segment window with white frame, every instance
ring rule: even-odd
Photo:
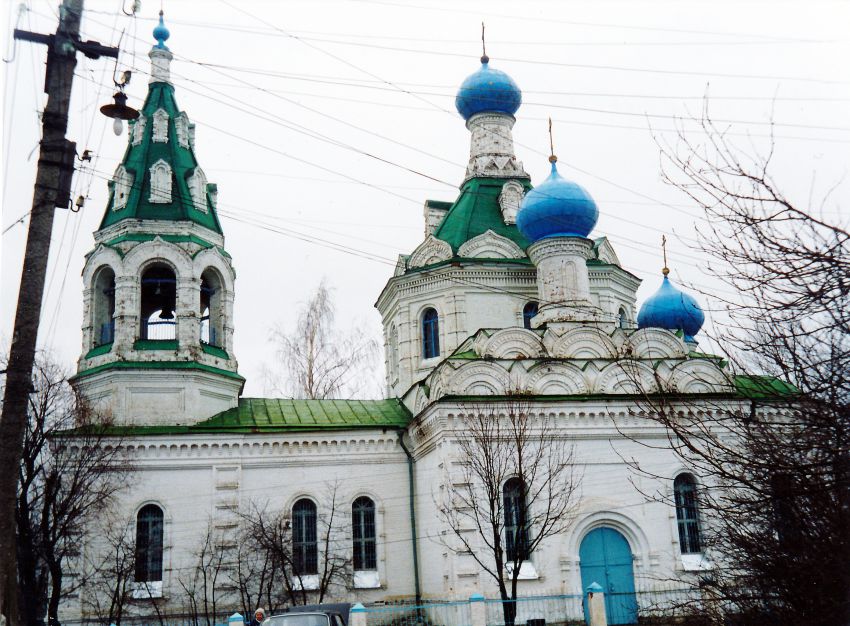
[[[293,573],[300,576],[307,575],[314,575],[318,573],[317,513],[316,505],[309,499],[303,498],[294,503],[292,511]]]
[[[353,552],[353,566],[355,571],[373,570],[377,569],[376,532],[375,513],[375,503],[369,498],[364,496],[356,499],[352,506]]]
[[[164,518],[163,510],[155,504],[148,504],[141,508],[137,515],[136,528],[135,567],[135,583],[148,583],[161,581],[163,572],[163,540]]]
[[[697,487],[695,478],[690,473],[684,473],[677,476],[674,481],[674,497],[681,554],[696,554],[702,551],[699,522],[699,514],[697,496]]]

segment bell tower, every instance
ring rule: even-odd
[[[235,274],[216,210],[217,186],[208,182],[195,156],[195,129],[185,112],[179,111],[170,79],[171,52],[164,42],[170,37],[160,11],[160,21],[153,33],[157,42],[149,53],[152,68],[148,93],[139,118],[130,124],[126,151],[111,180],[108,204],[83,271],[84,294],[83,347],[73,385],[89,400],[94,409],[118,424],[143,426],[192,424],[236,405],[244,382],[233,354],[233,310]]]

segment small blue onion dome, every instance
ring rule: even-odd
[[[492,112],[514,115],[521,105],[522,99],[521,91],[512,78],[502,71],[489,68],[489,59],[486,55],[481,57],[482,65],[480,69],[466,78],[462,84],[456,97],[456,107],[461,116],[467,120],[477,113]]]
[[[159,11],[159,22],[153,31],[153,36],[158,42],[155,48],[168,49],[164,42],[170,37],[170,31],[165,27],[163,16],[163,11]]]
[[[551,174],[544,182],[527,193],[523,199],[516,220],[517,227],[526,238],[533,242],[546,238],[557,237],[587,237],[597,223],[599,212],[593,199],[583,187],[560,176],[556,166],[557,158],[551,157]]]
[[[640,310],[637,318],[638,328],[661,328],[676,331],[681,330],[684,334],[685,341],[695,341],[694,337],[700,330],[705,320],[704,312],[693,297],[677,288],[669,279],[667,275],[669,271],[664,267],[664,277],[661,286],[655,294],[645,301]]]

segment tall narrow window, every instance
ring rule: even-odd
[[[676,477],[674,481],[674,495],[681,554],[692,554],[701,552],[701,546],[699,524],[699,517],[696,488],[696,481],[692,475],[685,473]]]
[[[509,562],[520,562],[528,559],[528,525],[526,513],[525,490],[523,483],[518,477],[507,480],[503,488],[503,504],[504,508],[506,557]]]
[[[376,540],[375,517],[375,504],[369,497],[359,497],[354,502],[352,506],[353,546],[353,565],[355,571],[373,570],[377,569],[376,560]]]
[[[794,483],[793,478],[790,474],[780,472],[773,475],[770,482],[771,486],[773,511],[774,515],[774,528],[778,539],[781,545],[785,544],[797,537],[800,526],[795,510]]]
[[[294,504],[292,512],[293,521],[292,525],[293,545],[293,573],[297,575],[309,575],[318,573],[317,519],[316,505],[308,499],[301,499]]]
[[[222,282],[218,274],[215,270],[208,268],[202,273],[200,295],[200,341],[205,344],[220,347],[224,347],[223,326],[224,319],[222,295]]]
[[[398,351],[399,347],[398,342],[398,330],[394,323],[391,328],[389,346],[390,379],[392,381],[398,380],[399,375],[398,371],[399,367],[399,356]]]
[[[429,308],[424,311],[422,322],[423,348],[423,358],[428,359],[436,357],[440,355],[439,336],[439,320],[437,311],[433,308]]]
[[[163,522],[164,516],[161,508],[153,504],[148,504],[141,509],[137,515],[135,557],[135,582],[156,582],[162,580],[163,560]]]
[[[624,308],[620,307],[618,314],[618,326],[622,329],[626,329],[628,321],[626,312]]]
[[[114,271],[107,266],[98,271],[93,285],[92,302],[93,325],[92,332],[93,342],[95,346],[113,343],[114,336],[115,290],[115,278]]]
[[[176,298],[176,278],[172,269],[164,264],[158,263],[152,265],[143,273],[141,282],[140,325],[139,339],[144,340],[171,340],[176,339],[176,322],[175,318]]]
[[[538,303],[533,301],[526,304],[523,309],[523,326],[527,329],[531,329],[531,322],[532,318],[538,314]]]

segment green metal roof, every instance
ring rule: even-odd
[[[227,410],[191,427],[191,431],[266,432],[361,428],[397,428],[406,426],[412,416],[399,399],[373,400],[348,400],[342,399],[306,400],[254,398],[240,398],[238,406]]]
[[[118,210],[113,210],[112,195],[114,191],[114,183],[110,181],[110,197],[100,229],[127,219],[150,220],[191,221],[221,234],[222,230],[209,191],[212,185],[208,185],[206,197],[207,212],[195,208],[187,182],[198,165],[191,143],[188,147],[181,146],[177,137],[176,121],[180,111],[175,100],[173,85],[162,82],[155,82],[150,85],[147,97],[141,112],[146,121],[142,139],[136,146],[129,142],[122,163],[134,177],[126,205]],[[162,158],[172,168],[172,201],[168,203],[153,203],[149,202],[150,190],[150,167]],[[154,113],[162,108],[168,113],[168,142],[154,142],[152,138]]]
[[[799,394],[799,390],[795,386],[776,377],[761,375],[738,375],[734,377],[734,383],[737,390],[740,395],[751,399],[771,399],[775,400],[788,399]]]
[[[307,400],[252,398],[240,398],[238,405],[201,422],[191,425],[128,426],[110,428],[111,432],[122,435],[229,434],[305,432],[375,428],[403,428],[410,422],[411,414],[399,399],[373,400]]]
[[[532,188],[530,181],[523,179],[489,178],[472,178],[461,187],[461,193],[451,207],[433,236],[452,245],[453,252],[457,253],[459,247],[469,240],[490,230],[501,236],[506,237],[524,249],[530,244],[522,235],[516,225],[506,225],[504,221],[498,199],[504,185],[509,179],[521,183],[526,191]]]
[[[238,380],[245,381],[244,377],[234,372],[192,361],[116,361],[87,369],[79,372],[70,379],[74,380],[93,375],[104,371],[118,369],[143,370],[147,369],[158,370],[178,369],[183,370],[201,370]],[[167,344],[167,349],[175,349],[176,342],[163,341],[159,344]],[[149,341],[144,349],[155,350],[156,341]]]

